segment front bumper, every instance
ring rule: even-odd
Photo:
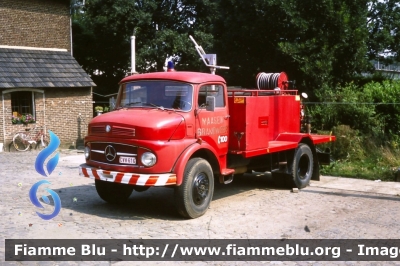
[[[176,175],[172,173],[156,174],[145,174],[133,173],[119,172],[104,170],[89,166],[86,164],[82,164],[79,168],[79,175],[89,178],[94,179],[125,184],[140,186],[159,186],[176,185]]]

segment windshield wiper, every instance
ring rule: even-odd
[[[141,101],[137,102],[131,102],[124,105],[123,107],[128,107],[135,104],[141,104],[143,105],[139,107],[141,107],[145,105],[155,107],[162,110],[166,109],[162,106],[159,106],[155,104],[146,102],[142,102]]]
[[[141,103],[143,102],[138,101],[140,102],[130,102],[124,105],[123,107],[128,107],[132,105]]]
[[[162,110],[166,109],[162,106],[159,106],[155,104],[151,103],[145,103],[147,104]]]

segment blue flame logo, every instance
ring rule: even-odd
[[[57,149],[60,144],[60,140],[59,139],[53,132],[49,130],[50,139],[50,143],[49,146],[42,150],[37,157],[35,163],[35,168],[38,173],[46,177],[52,173],[56,166],[57,166],[59,159],[59,153],[58,153],[52,158],[48,161],[47,166],[48,175],[45,172],[44,167],[44,163],[46,159],[47,158]]]
[[[61,209],[61,201],[57,193],[50,189],[46,188],[46,191],[52,196],[54,203],[54,211],[50,214],[44,214],[37,212],[36,212],[39,217],[45,220],[49,220],[53,218],[58,215]],[[44,208],[36,196],[37,191],[40,185],[45,184],[52,184],[46,180],[41,180],[33,185],[30,190],[29,192],[29,196],[31,201],[35,206],[40,208]],[[42,195],[42,198],[48,205],[50,202],[48,198],[49,197],[43,196]]]
[[[50,139],[50,143],[48,147],[41,151],[38,155],[35,162],[35,168],[38,173],[46,177],[50,175],[54,170],[58,163],[59,159],[59,153],[58,153],[50,159],[48,161],[46,166],[47,170],[47,174],[44,168],[45,160],[60,146],[60,141],[58,137],[53,132],[49,130]],[[61,201],[57,193],[50,189],[46,188],[46,191],[51,195],[54,202],[54,211],[50,214],[44,214],[36,212],[39,217],[45,220],[49,220],[53,218],[58,215],[61,209]],[[41,180],[32,186],[29,192],[29,196],[31,201],[33,205],[40,208],[44,208],[36,196],[39,186],[43,184],[52,184],[46,180]],[[47,204],[50,204],[50,201],[47,196],[41,196],[42,200]]]

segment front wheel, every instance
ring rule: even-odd
[[[26,151],[28,150],[30,146],[29,142],[25,140],[26,136],[26,134],[21,132],[17,133],[16,133],[13,138],[13,145],[17,151]]]
[[[309,183],[311,179],[313,172],[313,155],[311,150],[309,146],[305,144],[300,143],[298,147],[295,152],[292,167],[292,173],[293,181],[295,186],[300,189],[306,187]]]
[[[96,179],[95,182],[96,189],[99,196],[105,201],[112,204],[117,204],[125,202],[130,196],[133,190],[133,186],[128,185],[119,183],[104,181]]]
[[[196,218],[202,216],[208,209],[213,196],[214,186],[214,178],[211,166],[206,160],[199,158],[192,158],[187,164],[184,173],[184,178],[182,184],[175,188],[175,200],[178,211],[181,215],[187,218]]]

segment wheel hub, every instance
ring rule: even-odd
[[[298,174],[300,178],[301,179],[305,179],[307,174],[308,174],[310,167],[310,161],[308,157],[309,156],[303,155],[300,159],[299,161]]]
[[[196,205],[200,205],[204,202],[208,195],[209,191],[209,183],[207,175],[203,173],[199,173],[196,177],[194,181],[192,193],[193,200]]]

